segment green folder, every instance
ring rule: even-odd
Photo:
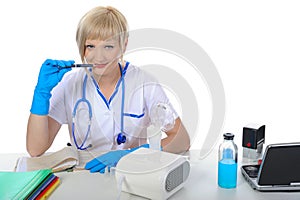
[[[39,185],[48,175],[52,173],[51,169],[45,169],[41,170],[32,171],[24,172],[0,172],[0,199],[25,199],[30,193],[36,189]]]

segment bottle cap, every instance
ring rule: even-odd
[[[229,140],[233,140],[234,136],[232,133],[225,133],[224,135],[223,133],[224,139]]]

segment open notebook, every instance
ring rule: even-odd
[[[87,162],[106,152],[81,151],[71,146],[69,146],[55,152],[50,152],[38,157],[32,157],[26,156],[18,158],[15,168],[15,172],[21,172],[37,170],[44,169],[52,169],[53,172],[57,172],[66,170],[70,169],[75,170],[82,170]]]
[[[283,143],[279,144],[272,144],[267,146],[263,158],[261,165],[245,165],[241,167],[241,172],[245,179],[250,184],[253,189],[260,191],[293,191],[300,190],[300,143]]]

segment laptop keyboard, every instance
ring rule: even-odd
[[[251,178],[257,178],[260,166],[261,165],[245,165],[247,166],[242,166],[242,167],[249,176]]]

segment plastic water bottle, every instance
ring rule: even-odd
[[[226,133],[223,135],[224,139],[223,143],[220,144],[219,149],[218,156],[219,154],[218,165],[218,185],[223,188],[236,188],[237,178],[237,162],[238,152],[237,145],[233,142],[234,135],[230,133]]]

